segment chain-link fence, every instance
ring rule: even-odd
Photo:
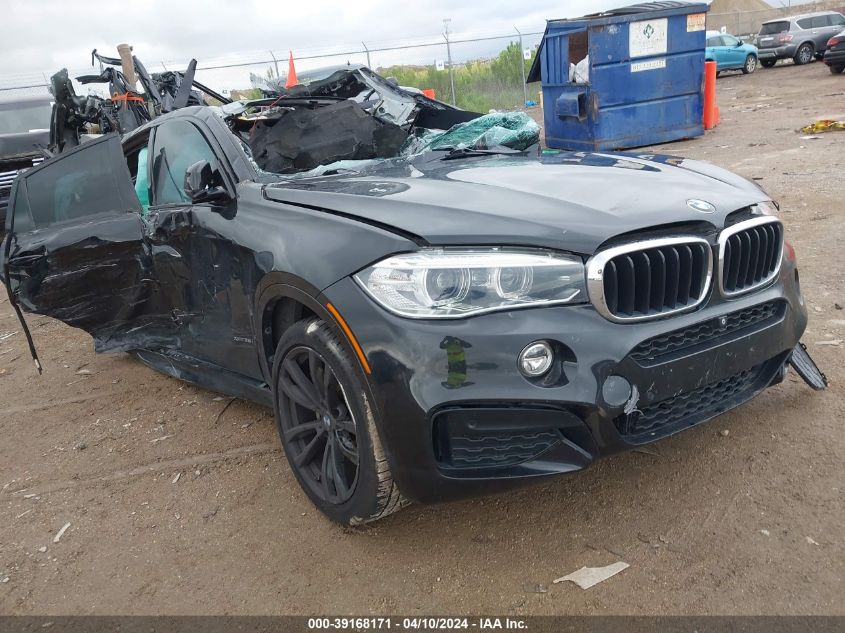
[[[387,42],[363,42],[357,46],[295,51],[295,65],[300,76],[318,68],[359,64],[364,64],[387,76],[395,77],[401,85],[434,90],[437,98],[473,110],[506,109],[522,107],[525,101],[536,101],[539,87],[525,86],[524,81],[543,32],[539,29],[528,32],[465,35],[445,32],[442,36],[401,43]],[[258,51],[199,60],[196,77],[202,83],[222,93],[236,97],[251,96],[251,76],[285,78],[289,54],[276,51]],[[49,84],[48,78],[57,68],[49,72],[0,77],[0,98],[21,95],[43,93]],[[151,61],[145,51],[135,50],[150,73],[185,69],[187,61]],[[83,94],[92,91],[104,96],[105,84],[89,84],[83,87],[76,84],[77,91]],[[69,67],[71,77],[99,72],[99,68]]]
[[[396,78],[400,85],[434,90],[437,98],[476,111],[512,109],[522,107],[525,102],[538,101],[539,86],[523,83],[542,35],[542,27],[508,33],[450,33],[447,22],[443,34],[400,41],[368,41],[353,45],[295,51],[296,68],[299,74],[322,67],[364,64],[387,76]],[[199,60],[196,77],[199,81],[224,94],[239,98],[256,95],[251,89],[250,74],[262,77],[285,77],[289,53],[277,51],[252,51]],[[715,30],[722,28],[737,35],[755,34],[763,21],[787,15],[837,7],[845,0],[822,0],[816,2],[769,10],[707,14],[707,28]],[[49,75],[59,69],[50,69],[43,72],[0,77],[0,97],[44,93],[47,89]],[[136,53],[151,73],[185,69],[188,60],[153,61],[152,52],[138,49]],[[68,69],[71,77],[98,72],[99,68],[74,64]],[[93,91],[105,96],[106,84],[90,84],[76,87],[80,95]]]

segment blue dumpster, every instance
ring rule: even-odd
[[[550,21],[528,78],[529,82],[542,81],[545,139],[548,148],[590,150],[625,149],[703,135],[703,84],[705,53],[705,15],[709,5],[665,1],[642,4],[582,18]]]

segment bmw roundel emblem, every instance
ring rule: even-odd
[[[709,214],[715,213],[716,209],[715,206],[703,200],[697,199],[687,199],[687,205],[694,210],[702,213]]]

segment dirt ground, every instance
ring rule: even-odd
[[[423,614],[845,614],[845,432],[845,389],[845,284],[842,263],[845,132],[805,141],[795,129],[822,114],[845,111],[845,76],[832,76],[821,63],[724,76],[717,82],[722,124],[703,138],[660,147],[663,151],[708,160],[759,181],[782,205],[788,238],[796,248],[811,319],[805,342],[833,385],[825,393],[813,393],[795,375],[737,411],[649,448],[602,461],[586,472],[515,493],[434,507],[413,506],[369,528],[341,529],[320,516],[299,489],[281,452],[270,412],[157,374],[125,355],[95,356],[89,337],[47,318],[29,318],[46,370],[38,378],[26,351],[24,338],[4,296],[0,306],[0,614]],[[588,590],[552,580],[585,566],[601,566],[621,560],[631,564],[626,571]],[[53,538],[69,522],[58,543]]]

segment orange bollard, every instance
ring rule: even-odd
[[[719,122],[719,112],[716,103],[716,81],[717,63],[714,61],[705,61],[704,84],[704,100],[703,119],[704,129],[707,130],[714,128]]]

